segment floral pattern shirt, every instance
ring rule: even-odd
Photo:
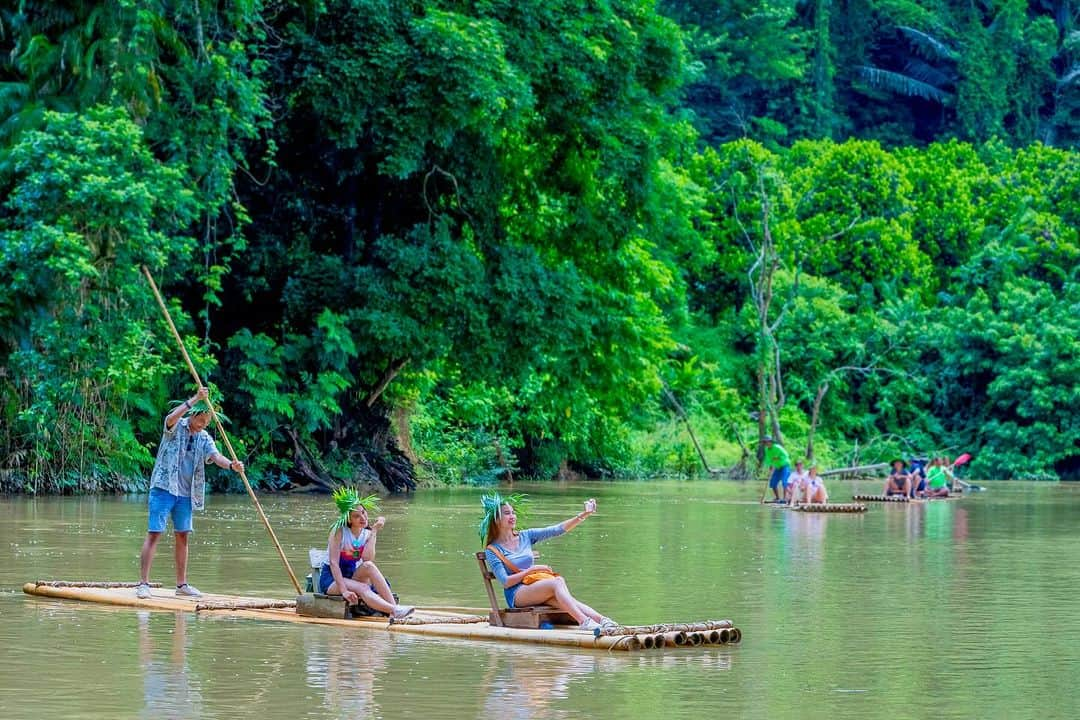
[[[211,462],[211,457],[218,452],[215,442],[204,429],[196,433],[189,432],[189,418],[181,418],[171,430],[165,425],[152,474],[150,487],[164,490],[174,495],[180,496],[181,453],[189,446],[194,455],[194,474],[191,484],[191,497],[193,509],[200,510],[204,509],[205,481],[205,465]]]

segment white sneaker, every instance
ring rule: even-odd
[[[202,597],[202,593],[196,588],[185,582],[183,585],[178,586],[175,592],[176,595],[182,597],[188,597],[197,598]]]
[[[411,606],[406,606],[398,605],[393,608],[391,615],[392,619],[403,619],[414,613],[415,608]]]
[[[136,597],[139,599],[147,599],[151,598],[151,586],[147,583],[139,583],[136,587]]]
[[[582,630],[591,632],[596,630],[601,627],[600,623],[588,617],[579,625],[579,629]]]
[[[620,627],[618,623],[609,617],[603,616],[600,621],[599,625],[602,630],[606,630],[610,628],[615,628]]]

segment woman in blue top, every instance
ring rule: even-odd
[[[503,586],[508,607],[517,608],[548,604],[557,607],[574,617],[581,629],[591,631],[614,622],[572,596],[563,577],[557,575],[549,566],[534,564],[533,544],[562,535],[578,525],[596,510],[596,499],[586,500],[584,511],[569,519],[550,527],[517,531],[516,526],[518,508],[525,498],[521,494],[503,498],[496,494],[482,496],[482,503],[486,511],[478,529],[486,547],[486,560],[493,574]]]

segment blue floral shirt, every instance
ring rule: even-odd
[[[191,483],[190,495],[194,509],[204,509],[205,479],[205,465],[211,462],[211,457],[218,452],[215,442],[205,430],[194,433],[189,432],[189,418],[181,418],[171,430],[165,425],[152,474],[150,484],[151,488],[159,488],[177,496],[181,496],[181,469],[182,451],[189,447],[194,457],[194,473]]]

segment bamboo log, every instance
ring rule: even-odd
[[[854,494],[852,500],[864,502],[883,502],[904,503],[909,502],[910,498],[905,495],[885,495],[879,494],[875,495],[869,494]]]
[[[254,601],[243,601],[239,602],[221,601],[213,601],[196,604],[195,609],[197,612],[202,611],[207,611],[257,609],[270,609],[295,608],[297,605],[296,601],[276,600],[258,600]]]
[[[671,632],[663,634],[664,640],[664,646],[669,647],[678,648],[683,647],[687,644],[686,633],[682,632]]]
[[[430,615],[425,612],[422,614],[418,612],[413,615],[402,619],[391,619],[389,625],[419,625],[442,624],[446,623],[453,624],[464,624],[487,623],[489,618],[475,615]]]
[[[719,642],[722,644],[726,644],[730,642],[732,637],[733,633],[731,628],[723,628],[718,631],[719,635]]]
[[[702,644],[704,640],[703,635],[699,632],[693,632],[689,633],[688,637],[690,644],[694,646],[698,646]]]
[[[105,589],[120,588],[133,588],[137,587],[139,583],[131,582],[104,582],[82,581],[47,581],[39,580],[34,583],[35,586],[60,587],[85,588],[101,588]],[[149,583],[150,588],[162,588],[161,583]]]
[[[643,626],[617,626],[600,629],[599,634],[603,636],[651,633],[688,632],[734,627],[732,621],[728,619],[722,620],[711,620],[689,623],[672,623]]]
[[[742,636],[741,631],[737,628],[731,628],[730,633],[730,637],[729,642],[733,644],[737,644],[741,642],[741,638]]]

